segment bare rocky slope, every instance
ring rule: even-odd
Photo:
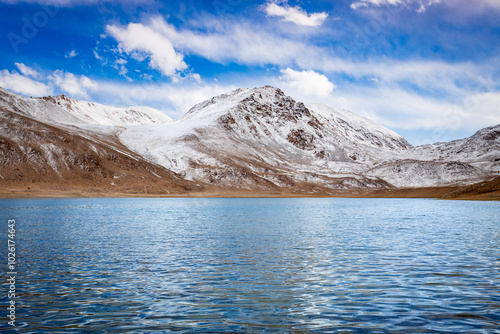
[[[306,106],[283,94],[279,89],[267,86],[250,90],[242,89],[217,97],[194,106],[187,114],[174,122],[157,126],[145,126],[130,128],[120,134],[122,142],[137,153],[183,175],[187,179],[201,181],[219,186],[246,189],[265,188],[268,183],[283,187],[300,188],[306,183],[334,190],[382,188],[399,188],[453,186],[474,183],[490,178],[498,172],[498,159],[500,152],[499,126],[485,129],[469,139],[442,144],[413,147],[404,138],[390,130],[347,111],[316,104]]]
[[[114,131],[90,131],[76,127],[49,124],[28,116],[15,107],[15,112],[0,106],[0,187],[4,196],[21,192],[28,196],[32,193],[39,194],[44,192],[59,191],[77,195],[87,194],[96,196],[100,193],[143,194],[183,194],[204,189],[201,185],[183,179],[174,173],[143,158],[128,149],[118,141]]]
[[[350,195],[374,191],[431,187],[458,187],[489,180],[500,174],[500,125],[483,129],[470,138],[444,143],[414,147],[398,134],[380,125],[344,110],[317,104],[307,106],[287,96],[277,88],[267,86],[253,89],[242,89],[210,99],[195,106],[182,117],[174,121],[155,109],[142,107],[116,108],[64,97],[24,98],[0,88],[0,183],[4,189],[57,189],[99,193],[167,195],[178,194],[233,195],[237,194],[330,195]]]
[[[338,111],[325,106],[315,105],[309,108],[287,96],[279,89],[268,86],[251,90],[242,89],[217,97],[194,106],[188,113],[174,122],[157,126],[144,126],[129,128],[120,134],[121,141],[131,149],[167,168],[179,173],[189,180],[203,181],[218,187],[229,187],[239,189],[267,189],[271,187],[294,188],[297,192],[312,188],[339,190],[358,188],[390,188],[390,184],[377,176],[367,177],[362,173],[367,163],[408,150],[412,147],[403,137],[383,127],[345,111]]]

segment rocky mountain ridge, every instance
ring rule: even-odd
[[[75,100],[64,95],[35,98],[26,98],[12,93],[4,89],[0,88],[0,106],[8,110],[12,110],[24,115],[38,120],[60,124],[94,125],[119,126],[125,126],[169,123],[172,119],[160,111],[149,107],[140,107],[118,108],[97,103],[78,100]]]
[[[132,185],[129,189],[140,188],[141,178],[150,185],[156,184],[156,193],[170,192],[170,188],[185,191],[207,191],[222,190],[231,192],[254,191],[273,193],[285,191],[292,194],[333,194],[337,192],[417,187],[462,186],[491,179],[500,173],[500,125],[482,129],[469,138],[443,143],[414,147],[398,134],[380,125],[349,112],[318,104],[306,105],[287,96],[278,88],[267,86],[253,89],[241,89],[215,97],[196,105],[180,118],[173,121],[155,109],[142,107],[116,108],[90,102],[74,100],[63,96],[39,98],[25,98],[0,89],[0,114],[3,118],[3,126],[0,130],[1,158],[4,162],[0,175],[0,182],[36,182],[48,178],[37,172],[44,169],[53,171],[61,177],[50,178],[52,183],[75,182],[83,177],[69,166],[79,165],[74,158],[80,150],[106,164],[114,153],[125,159],[135,159],[138,165],[111,164],[105,185],[115,189],[120,173],[127,175]],[[29,134],[13,135],[11,119],[17,118],[37,129],[36,143],[29,140]],[[81,142],[85,148],[64,148],[64,140],[54,142],[53,138],[59,136]],[[45,153],[45,159],[30,159],[31,148]],[[7,171],[9,166],[17,166],[17,175]],[[104,145],[109,152],[103,154],[97,145]],[[134,168],[142,171],[139,178],[134,178]],[[97,187],[104,178],[95,173],[86,177],[100,177]]]

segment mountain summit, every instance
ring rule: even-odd
[[[340,191],[352,192],[367,189],[388,189],[414,187],[460,186],[490,179],[500,173],[500,125],[484,129],[470,138],[444,143],[414,147],[398,134],[374,122],[344,110],[318,104],[305,105],[284,94],[280,89],[269,86],[251,89],[239,89],[210,99],[194,106],[182,117],[174,121],[155,109],[142,107],[116,108],[95,103],[75,100],[62,96],[39,98],[25,98],[0,89],[0,112],[5,121],[0,136],[5,169],[7,165],[17,168],[19,176],[2,170],[3,180],[23,182],[25,175],[33,182],[44,179],[43,174],[35,175],[40,170],[51,171],[51,183],[63,183],[82,176],[69,167],[80,161],[81,170],[99,170],[98,174],[84,176],[89,179],[101,175],[100,181],[94,184],[108,183],[114,188],[123,179],[140,186],[140,178],[159,194],[175,189],[182,191],[189,189],[235,193],[243,191],[257,191],[266,193],[311,194],[334,194]],[[14,131],[7,125],[13,118],[20,119],[36,136],[36,143],[29,138],[29,131],[20,129]],[[64,142],[53,141],[57,137],[80,141],[84,145],[71,148]],[[133,160],[129,165],[108,163],[112,156],[120,157],[121,162]],[[34,160],[27,158],[32,149],[40,151],[42,156]],[[140,166],[141,174],[134,175],[130,165]],[[97,166],[89,167],[90,161],[98,161]],[[82,154],[88,158],[77,159]]]
[[[167,168],[182,174],[185,178],[224,187],[244,188],[295,187],[299,188],[320,187],[328,189],[379,188],[397,186],[419,186],[418,182],[412,182],[413,168],[418,168],[425,181],[425,186],[435,186],[481,178],[482,171],[470,165],[446,165],[447,161],[439,162],[421,161],[411,144],[398,134],[380,125],[349,112],[317,104],[306,106],[286,95],[278,88],[266,86],[253,89],[240,89],[218,96],[194,106],[187,114],[172,123],[156,126],[128,129],[120,134],[121,141],[131,149]],[[405,168],[394,174],[392,164],[405,159]],[[406,160],[405,156],[413,156],[413,161]]]
[[[32,118],[47,122],[62,124],[86,124],[116,126],[125,126],[168,123],[172,121],[172,119],[160,111],[149,107],[140,107],[118,108],[97,103],[75,100],[64,95],[35,98],[25,98],[0,88],[0,107],[16,111]]]

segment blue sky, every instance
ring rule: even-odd
[[[74,98],[94,101],[117,106],[147,105],[158,108],[176,119],[194,104],[211,97],[240,87],[277,86],[296,99],[308,103],[318,102],[345,109],[374,120],[398,132],[415,145],[466,137],[483,127],[500,123],[500,0],[405,0],[257,1],[246,0],[174,1],[140,0],[101,1],[94,0],[0,0],[0,86],[26,96],[58,95],[63,93]]]

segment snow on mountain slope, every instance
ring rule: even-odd
[[[359,117],[324,106],[314,105],[309,109],[285,95],[277,88],[267,86],[253,89],[240,89],[211,99],[196,105],[181,118],[169,124],[128,129],[119,136],[122,142],[136,152],[193,180],[198,180],[238,187],[250,187],[258,183],[283,186],[304,182],[313,182],[334,188],[367,187],[387,187],[386,183],[376,178],[366,178],[359,173],[366,167],[364,163],[378,160],[382,156],[391,157],[412,147],[404,138],[389,130]],[[349,117],[355,120],[350,124]]]
[[[415,147],[407,151],[398,159],[394,161],[389,160],[383,161],[363,172],[366,176],[379,177],[397,187],[417,187],[451,185],[466,185],[485,180],[500,174],[500,124],[479,131],[471,137],[446,143],[439,143]]]
[[[407,149],[413,147],[402,136],[391,130],[379,124],[350,112],[346,110],[333,108],[332,107],[320,104],[311,104],[306,107],[320,115],[326,120],[333,121],[336,128],[341,129],[346,137],[353,141],[359,141],[377,147],[383,147],[383,146],[395,149]]]
[[[48,148],[49,154],[37,168],[61,169],[58,159],[66,159],[57,146],[52,132],[63,132],[87,141],[89,149],[96,144],[127,156],[132,151],[146,163],[154,162],[188,180],[214,185],[219,189],[243,189],[275,191],[286,188],[295,193],[328,193],[343,189],[461,185],[489,179],[500,174],[500,125],[482,129],[469,138],[443,143],[413,147],[400,135],[382,126],[347,111],[317,104],[306,106],[285,95],[277,88],[266,86],[259,88],[238,90],[218,96],[194,106],[182,117],[174,121],[156,110],[144,107],[116,108],[90,102],[73,100],[62,96],[39,98],[25,98],[0,88],[0,110],[6,114],[11,113],[44,124],[44,134],[37,148]],[[2,127],[0,134],[11,147],[18,145],[18,159],[25,151],[25,143],[19,144],[19,138],[6,136],[11,125]],[[0,151],[0,159],[9,152]]]
[[[26,98],[12,93],[6,90],[0,88],[0,106],[8,110],[20,113],[45,122],[65,124],[88,124],[106,126],[126,126],[156,124],[163,124],[173,121],[170,117],[155,109],[147,107],[117,108],[96,103],[74,100],[63,95],[54,97],[30,98]]]
[[[70,114],[65,110],[54,104],[44,100],[30,98],[26,98],[8,91],[4,89],[0,88],[0,106],[7,110],[37,119],[44,122],[51,123],[80,124],[78,123],[85,123],[80,117]]]
[[[486,174],[479,169],[469,164],[460,162],[445,162],[423,161],[406,159],[387,162],[382,162],[363,172],[368,176],[381,178],[398,188],[419,187],[428,187],[450,185],[461,185],[470,184],[484,180]]]
[[[438,143],[430,145],[424,145],[415,148],[409,152],[411,157],[419,160],[446,161],[458,161],[470,163],[476,166],[484,168],[493,171],[500,172],[500,124],[479,130],[472,136],[468,138],[456,140],[446,143]]]
[[[182,179],[170,171],[146,160],[125,147],[112,136],[90,134],[84,131],[79,132],[56,125],[51,125],[13,111],[0,107],[0,186],[2,190],[15,189],[25,191],[64,190],[72,192],[80,190],[93,196],[99,195],[101,191],[124,193],[153,193],[157,194],[174,193],[186,193],[193,190],[198,191],[202,189],[199,185]]]
[[[53,97],[46,97],[40,98],[61,107],[69,113],[85,120],[85,123],[114,126],[129,126],[138,125],[161,124],[172,122],[171,118],[160,111],[156,109],[148,107],[140,107],[118,108],[91,102],[76,100],[61,95]]]
[[[321,125],[328,131],[336,134],[339,138],[339,142],[352,159],[358,162],[367,162],[380,160],[381,158],[390,159],[401,152],[405,152],[412,148],[412,145],[406,141],[403,137],[391,130],[386,128],[381,125],[352,113],[345,110],[337,109],[324,105],[316,104],[312,104],[308,106],[311,111],[317,113]]]

